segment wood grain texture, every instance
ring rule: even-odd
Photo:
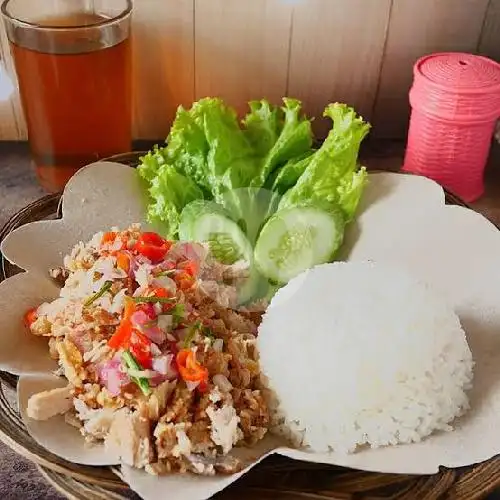
[[[370,120],[376,92],[391,4],[391,0],[352,0],[348,1],[311,0],[295,4],[293,21],[288,94],[303,100],[308,113],[318,117],[315,126],[317,134],[325,135],[329,123],[319,118],[328,103],[334,101],[345,102],[354,106],[366,118]]]
[[[453,51],[476,52],[489,0],[393,0],[386,48],[380,78],[380,85],[374,113],[374,133],[380,137],[404,137],[407,129],[409,112],[408,95],[413,76],[412,71],[413,64],[419,57],[434,52]]]
[[[494,59],[495,60],[500,61],[500,0],[490,0],[486,13],[479,44],[478,51],[481,54]]]
[[[210,95],[222,96],[240,112],[245,112],[247,100],[265,97],[277,102],[286,94],[304,100],[307,113],[318,117],[314,125],[318,134],[324,135],[329,125],[320,116],[326,104],[336,100],[351,104],[374,125],[372,133],[380,137],[405,138],[408,120],[408,92],[412,79],[412,67],[416,59],[426,53],[449,50],[479,52],[500,61],[500,0],[136,0],[133,24],[134,80],[134,135],[136,139],[158,139],[166,136],[178,105],[189,106],[193,100]],[[8,101],[0,101],[0,140],[27,139],[26,128],[17,90]],[[15,74],[4,29],[0,25],[0,57],[9,74]],[[34,6],[39,0],[31,0]]]
[[[247,101],[265,97],[276,102],[286,95],[289,46],[292,10],[292,3],[281,0],[246,0],[242,1],[212,0],[195,0],[195,91],[197,99],[207,96],[221,96],[241,113],[247,110]]]
[[[134,110],[135,138],[145,138],[154,139],[166,137],[178,104],[189,106],[194,99],[194,0],[141,0],[135,2],[133,22]]]

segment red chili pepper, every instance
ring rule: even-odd
[[[117,253],[117,267],[122,270],[128,273],[130,268],[130,256],[126,253],[122,251],[121,251]]]
[[[177,367],[180,374],[184,381],[199,382],[201,386],[206,388],[206,385],[208,381],[208,370],[197,361],[195,353],[190,349],[184,349],[177,352],[176,359]]]
[[[118,233],[116,232],[106,232],[105,234],[104,232],[101,242],[101,244],[104,244],[113,242],[115,240]]]
[[[33,323],[38,319],[37,308],[30,308],[24,315],[23,320],[26,327],[30,328]]]
[[[161,287],[156,287],[151,289],[152,293],[153,296],[163,298],[171,298],[172,294],[166,289]],[[168,302],[161,304],[163,314],[171,310],[175,305],[175,304],[172,300],[172,303],[168,303]]]
[[[181,271],[180,273],[175,276],[175,281],[180,289],[183,290],[187,290],[193,287],[195,281],[192,275],[191,275],[184,271]]]
[[[121,243],[120,249],[109,252],[110,255],[117,255],[122,250],[127,249],[128,237],[122,233],[112,232],[106,232],[103,236],[101,241],[101,245],[105,245],[107,244],[114,243],[117,238],[120,237]],[[108,253],[104,252],[105,256]]]
[[[124,316],[120,324],[108,341],[108,346],[113,349],[117,349],[121,347],[126,345],[130,338],[132,331],[131,315],[136,311],[135,305],[132,300],[128,300],[125,304]]]
[[[188,274],[190,277],[194,277],[198,274],[199,268],[199,267],[197,263],[193,261],[185,261],[181,263],[178,266],[179,269],[183,269],[187,275]]]
[[[113,349],[117,349],[124,346],[129,338],[131,334],[132,330],[132,326],[130,321],[122,321],[118,327],[115,332],[108,341],[108,346]]]
[[[151,260],[153,262],[159,262],[164,258],[171,246],[171,242],[164,239],[156,233],[152,232],[143,232],[134,246],[135,251]]]
[[[153,295],[157,297],[162,297],[167,298],[171,296],[171,295],[168,290],[162,287],[154,287],[152,291],[153,291]]]
[[[143,368],[150,369],[152,365],[151,340],[143,334],[137,330],[134,329],[131,334],[128,346],[127,346],[130,351],[134,356],[138,362]]]

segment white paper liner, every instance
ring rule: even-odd
[[[343,253],[349,260],[375,260],[405,267],[440,290],[455,307],[464,326],[476,364],[474,387],[471,393],[472,411],[455,423],[456,431],[435,434],[421,443],[363,451],[347,456],[335,453],[322,455],[279,447],[273,451],[295,459],[347,466],[375,472],[429,474],[437,472],[440,466],[458,467],[486,460],[500,452],[498,421],[500,413],[500,232],[482,216],[460,207],[445,207],[443,190],[432,181],[414,176],[380,173],[371,175],[358,219],[347,231]],[[23,409],[27,396],[44,384],[55,383],[49,374],[52,364],[42,342],[27,335],[20,321],[26,307],[34,305],[57,291],[44,281],[48,267],[61,264],[62,255],[78,241],[88,239],[95,232],[144,220],[144,206],[135,172],[124,165],[100,163],[82,170],[69,184],[64,196],[64,217],[62,221],[33,223],[18,229],[4,241],[2,249],[10,261],[31,272],[10,279],[0,286],[0,304],[4,313],[1,319],[0,369],[33,375],[20,379],[20,402]],[[122,466],[122,475],[133,489],[147,500],[165,499],[165,492],[176,500],[208,498],[236,480],[240,475],[206,478],[183,475],[156,477]],[[114,463],[85,450],[76,430],[61,431],[62,423],[42,425],[28,421],[22,412],[30,434],[49,450],[79,463]],[[272,438],[268,438],[252,451],[256,463],[278,445]]]
[[[137,172],[133,168],[113,162],[98,162],[80,170],[69,181],[64,191],[63,202],[63,219],[59,220],[34,222],[23,226],[15,230],[2,243],[1,250],[4,256],[11,262],[28,271],[36,271],[46,275],[48,269],[62,264],[62,257],[69,252],[76,243],[89,240],[94,233],[116,226],[125,227],[135,222],[142,222],[145,231],[149,226],[145,219],[146,200],[138,180]]]
[[[119,463],[115,456],[107,452],[103,444],[87,444],[78,429],[66,423],[63,415],[57,416],[45,421],[39,421],[28,418],[26,411],[28,400],[34,394],[56,388],[64,387],[68,384],[65,379],[49,375],[43,376],[36,376],[24,375],[19,378],[18,385],[18,404],[21,415],[29,433],[38,443],[53,453],[71,462],[87,465],[113,465]]]

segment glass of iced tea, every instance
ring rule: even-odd
[[[50,191],[59,191],[78,168],[102,158],[130,150],[132,130],[131,75],[131,52],[130,41],[132,0],[4,0],[1,8],[14,60],[22,103],[28,129],[29,141],[38,177],[42,185]]]

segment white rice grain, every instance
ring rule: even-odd
[[[319,452],[332,450],[349,453],[364,445],[375,447],[392,444],[416,442],[438,430],[449,431],[454,419],[469,408],[466,391],[471,387],[473,371],[472,355],[458,317],[444,301],[426,285],[402,271],[372,263],[336,263],[318,266],[296,277],[276,294],[259,329],[258,345],[262,369],[278,401],[276,416],[283,423],[279,428],[297,443]]]

